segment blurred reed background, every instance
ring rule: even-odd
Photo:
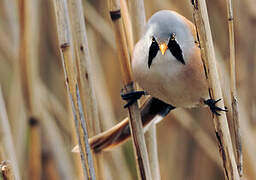
[[[10,172],[21,179],[83,179],[83,174],[79,155],[71,152],[73,146],[77,143],[72,112],[65,84],[64,74],[59,50],[57,28],[53,2],[49,0],[0,0],[0,130],[0,162],[5,161],[1,166],[1,172],[4,168],[11,166]],[[222,164],[219,154],[212,119],[208,109],[177,109],[157,125],[157,133],[158,153],[161,179],[188,180],[215,180],[224,179]],[[117,60],[116,46],[106,1],[93,0],[83,0],[83,4],[88,43],[92,64],[91,76],[97,101],[101,131],[109,129],[127,116],[127,112],[123,107],[124,102],[120,99],[120,90],[123,86],[121,76],[120,66]],[[234,1],[234,11],[237,84],[244,159],[244,179],[251,180],[256,179],[256,122],[255,118],[256,98],[256,76],[254,72],[256,65],[256,3],[252,0]],[[208,0],[207,5],[217,61],[221,64],[220,68],[224,75],[221,79],[224,89],[228,90],[229,78],[228,64],[229,54],[229,46],[226,2],[221,0],[212,1]],[[99,165],[102,179],[123,179],[128,180],[137,178],[131,141],[110,151],[101,153]],[[165,9],[174,10],[193,21],[192,14],[193,10],[190,1],[166,0],[144,0],[146,19],[158,10]],[[21,9],[23,1],[26,6]],[[95,133],[89,132],[90,136]],[[130,9],[130,2],[127,7]],[[226,104],[231,104],[227,100]]]

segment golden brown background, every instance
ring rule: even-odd
[[[25,46],[21,46],[20,31],[21,18],[19,15],[18,0],[0,0],[0,83],[5,103],[0,103],[0,119],[9,119],[11,133],[7,132],[7,124],[1,121],[0,128],[0,161],[13,159],[13,153],[16,155],[19,172],[23,179],[32,179],[34,173],[41,173],[41,179],[82,179],[82,172],[79,161],[79,155],[71,152],[72,148],[76,143],[76,139],[71,111],[67,94],[63,70],[59,51],[55,16],[52,0],[30,0],[31,13],[26,23],[30,30],[25,39]],[[185,110],[174,110],[168,117],[157,125],[158,152],[161,176],[162,180],[215,180],[224,179],[222,165],[219,154],[211,116],[208,109],[195,109]],[[83,1],[89,47],[93,65],[93,80],[99,108],[102,130],[108,129],[126,117],[127,113],[123,106],[124,102],[120,99],[120,90],[122,86],[120,67],[115,50],[116,46],[107,7],[107,1],[93,0]],[[235,1],[234,0],[234,11],[237,83],[240,111],[244,159],[244,179],[252,180],[256,178],[256,148],[255,141],[256,135],[255,104],[256,52],[256,4],[254,0]],[[227,17],[225,0],[207,0],[208,11],[217,60],[223,65],[228,63],[229,54]],[[104,178],[108,180],[113,179],[136,179],[136,172],[132,146],[130,141],[123,145],[103,154],[104,164]],[[166,0],[144,0],[147,19],[158,10],[165,9],[174,10],[193,21],[191,1]],[[28,48],[30,52],[27,57],[30,61],[21,58],[24,48]],[[12,152],[8,143],[12,138],[14,147]],[[38,123],[30,124],[32,116]],[[4,112],[4,104],[6,105],[7,117]],[[29,88],[31,80],[33,85]],[[23,74],[27,71],[28,75]]]

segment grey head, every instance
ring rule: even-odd
[[[161,10],[156,13],[149,19],[147,24],[145,28],[145,32],[143,38],[142,36],[143,41],[147,42],[148,54],[148,67],[149,69],[155,57],[158,53],[162,53],[163,56],[167,55],[166,50],[171,52],[171,58],[176,60],[185,65],[187,60],[187,59],[195,46],[194,39],[191,28],[193,26],[192,23],[185,18],[173,11],[165,10]],[[192,26],[189,26],[190,23]]]

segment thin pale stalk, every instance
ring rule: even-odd
[[[84,4],[84,14],[85,18],[88,22],[104,39],[113,49],[116,49],[116,46],[114,40],[113,42],[114,37],[115,39],[113,31],[111,28],[111,27],[103,18],[97,11],[90,3],[91,2],[87,1],[86,2],[82,4]]]
[[[133,21],[131,23],[130,16],[128,10],[127,3],[126,5],[126,0],[121,0],[121,6],[123,18],[124,26],[125,28],[129,51],[130,53],[131,58],[132,56],[134,44],[134,38],[136,42],[140,39],[143,34],[144,28],[146,24],[146,20],[145,13],[144,4],[143,0],[136,0],[132,2],[131,13],[133,13],[132,15],[132,19]],[[149,128],[145,136],[146,143],[149,157],[151,172],[153,180],[157,180],[161,179],[160,176],[160,171],[158,159],[157,143],[155,123],[152,123]],[[143,102],[144,98],[140,99],[139,103]],[[140,90],[139,86],[138,87]]]
[[[15,153],[17,154],[18,162],[25,162],[24,161],[25,157],[24,155],[27,149],[27,133],[26,135],[28,125],[27,120],[24,102],[23,97],[21,90],[21,86],[20,69],[18,61],[18,54],[19,48],[18,50],[19,43],[18,41],[19,39],[14,42],[18,44],[12,44],[12,43],[5,34],[1,34],[3,33],[2,28],[0,28],[0,36],[2,37],[0,41],[0,45],[1,53],[4,57],[5,58],[0,58],[7,61],[13,70],[9,69],[7,70],[11,72],[12,72],[13,78],[13,79],[10,83],[10,89],[7,102],[8,102],[7,107],[8,105],[7,109],[9,116],[9,118],[12,123],[13,127],[12,131],[13,133],[13,140],[16,144],[15,148],[20,150]],[[22,163],[19,166],[20,170],[22,171],[26,165]],[[2,66],[1,65],[2,68],[7,69]]]
[[[46,109],[45,110],[54,117],[58,117],[56,119],[57,124],[58,124],[60,129],[61,129],[62,134],[69,135],[71,132],[70,127],[71,123],[69,121],[68,114],[67,112],[61,103],[58,99],[46,86],[42,81],[38,81],[38,82],[37,86],[40,91],[42,97],[45,97],[41,99],[42,106]]]
[[[24,156],[27,150],[27,137],[28,127],[26,109],[23,96],[22,94],[21,83],[19,73],[19,63],[14,64],[14,69],[13,71],[14,77],[11,83],[11,88],[9,92],[9,98],[7,99],[8,105],[7,109],[8,111],[10,122],[12,122],[12,130],[13,136],[13,140],[16,144],[15,148],[20,150],[15,153],[17,154],[18,162],[24,162],[26,160],[26,156]],[[19,166],[21,171],[23,171],[25,167],[27,170],[27,168],[26,164],[22,163],[20,163]]]
[[[152,124],[151,124],[148,130],[145,134],[145,138],[148,152],[149,156],[149,159],[150,167],[152,175],[152,179],[156,180],[160,180],[161,179],[159,163],[158,155],[157,140],[156,136],[157,134],[157,129],[155,123],[154,123]]]
[[[83,14],[82,0],[70,0],[68,4],[69,6],[70,12],[70,16],[72,20],[71,23],[72,32],[74,40],[74,44],[76,55],[76,60],[79,73],[79,84],[81,84],[81,98],[83,102],[83,103],[86,107],[86,116],[88,119],[88,121],[91,121],[95,124],[92,126],[94,131],[93,134],[97,134],[101,131],[98,112],[96,99],[91,75],[92,67],[91,69],[92,60],[89,53],[88,47],[87,36],[84,17]]]
[[[235,52],[234,31],[234,22],[233,13],[232,0],[226,0],[227,6],[228,24],[229,34],[229,38],[230,58],[230,86],[232,105],[232,122],[231,124],[234,131],[235,150],[236,160],[238,171],[240,176],[242,176],[243,172],[243,161],[242,148],[240,127],[239,120],[239,114],[238,103],[236,85],[236,78],[235,57]]]
[[[71,27],[74,39],[74,44],[76,55],[76,60],[79,77],[78,75],[78,83],[80,87],[81,91],[81,98],[83,105],[85,114],[87,120],[91,125],[90,129],[92,130],[92,134],[95,135],[101,132],[101,128],[100,125],[98,108],[94,89],[93,85],[92,64],[92,60],[90,56],[88,46],[86,29],[83,8],[81,0],[69,0],[68,2],[70,12],[70,16],[72,20],[71,23]],[[95,154],[96,174],[97,179],[103,179],[104,175],[103,166],[103,161],[102,153]]]
[[[140,39],[144,29],[143,28],[146,22],[145,11],[144,5],[144,1],[142,0],[136,0],[132,1],[128,1],[129,4],[128,5],[130,14],[132,14],[131,18],[132,26],[133,38],[135,43]]]
[[[34,90],[35,86],[38,76],[37,66],[38,54],[38,33],[37,35],[38,29],[38,13],[37,9],[38,5],[36,1],[30,0],[20,0],[20,29],[21,27],[20,34],[20,75],[22,82],[22,87],[23,87],[22,91],[25,98],[26,106],[29,112],[29,116],[35,116],[36,112],[36,96]]]
[[[85,179],[86,177],[83,173],[83,164],[81,158],[80,159],[81,155],[79,151],[79,154],[76,156],[74,158],[76,174],[77,174],[77,179],[82,180],[80,179]],[[76,128],[74,123],[72,123],[71,126],[71,134],[70,134],[72,137],[72,142],[75,142],[72,144],[77,144],[79,143],[76,135]],[[72,109],[70,104],[68,104],[68,115],[69,119],[73,119],[72,116],[73,116],[72,112],[71,108]],[[77,145],[77,149],[79,149],[79,145]]]
[[[7,16],[8,20],[7,19],[8,27],[8,32],[10,32],[12,45],[13,45],[12,48],[13,46],[16,52],[18,47],[19,33],[19,29],[18,12],[17,14],[18,10],[17,4],[14,0],[8,1],[10,0],[3,0],[3,7],[6,11]]]
[[[42,127],[44,132],[45,132],[48,143],[49,141],[51,151],[53,152],[53,156],[57,165],[61,179],[67,179],[65,180],[73,179],[75,174],[73,171],[72,163],[70,157],[68,156],[69,154],[66,149],[65,144],[61,136],[61,133],[54,120],[50,114],[46,111],[45,112],[45,107],[41,106],[42,114]]]
[[[125,86],[124,93],[132,92],[135,90],[133,85],[130,65],[130,61],[127,48],[126,41],[125,33],[123,27],[120,10],[120,5],[118,0],[109,0],[108,2],[109,6],[109,10],[114,28],[115,34],[116,43],[119,57],[119,61],[121,66],[122,74],[123,81]],[[132,105],[128,107],[129,117],[129,121],[131,132],[133,139],[133,146],[135,151],[136,161],[137,168],[139,177],[142,179],[152,179],[151,175],[149,162],[148,157],[142,125],[140,114],[138,107],[138,103],[137,102]]]
[[[88,132],[86,124],[83,110],[82,105],[78,83],[76,77],[77,77],[76,66],[73,52],[73,48],[71,40],[71,32],[70,27],[69,16],[67,6],[67,0],[55,0],[53,1],[56,18],[57,27],[58,33],[59,45],[64,72],[68,94],[72,108],[73,115],[76,128],[76,133],[77,133],[82,163],[85,177],[95,180],[96,179],[95,174],[94,165],[90,147],[88,141]]]
[[[129,53],[132,58],[132,56],[134,46],[134,42],[132,30],[132,25],[127,5],[126,0],[120,0],[120,4],[123,18],[124,28],[126,34],[126,38],[128,46]],[[143,11],[145,10],[140,10]],[[139,27],[142,28],[143,28],[143,27]],[[135,14],[134,16],[136,16]],[[142,25],[144,26],[144,24]]]
[[[21,80],[22,90],[23,95],[25,102],[25,108],[28,112],[28,121],[31,126],[30,130],[29,145],[29,166],[28,170],[29,174],[29,178],[34,179],[41,179],[41,164],[41,149],[40,126],[38,126],[38,118],[37,103],[39,103],[36,95],[35,86],[38,79],[38,70],[37,66],[38,58],[38,35],[39,29],[38,27],[39,23],[38,12],[39,10],[38,5],[38,1],[30,0],[21,0],[19,5],[20,15],[20,37],[19,68],[19,72]]]
[[[72,163],[69,156],[65,147],[64,142],[61,136],[60,137],[61,133],[60,127],[58,127],[56,123],[54,118],[49,114],[48,109],[48,108],[52,110],[58,111],[58,113],[53,114],[58,118],[63,120],[58,123],[64,123],[68,124],[66,120],[67,118],[67,114],[64,110],[62,106],[55,96],[46,88],[42,81],[38,81],[37,87],[37,91],[39,95],[41,104],[40,111],[41,116],[42,114],[42,127],[44,132],[45,132],[48,143],[49,141],[51,152],[52,150],[54,160],[55,160],[58,168],[61,179],[72,179],[74,176],[74,171],[73,173],[74,168],[72,167]],[[52,166],[50,163],[46,165],[48,171],[52,172],[54,174],[53,175],[57,173],[52,169],[48,168],[48,166]],[[48,160],[47,158],[46,161]]]
[[[0,131],[2,135],[2,140],[5,154],[7,155],[7,157],[11,162],[13,168],[13,172],[14,176],[17,180],[21,179],[20,176],[18,164],[14,145],[9,122],[7,114],[3,96],[2,91],[0,86]]]
[[[225,104],[225,106],[228,108],[226,109],[231,109],[232,108],[232,104],[231,102],[232,100],[230,96],[230,81],[229,72],[226,64],[223,57],[220,54],[220,52],[218,48],[215,49],[217,59],[219,60],[218,62],[220,70],[219,72],[220,74],[220,79],[222,79],[222,91]],[[254,152],[253,154],[253,149],[256,149],[252,147],[251,147],[250,143],[247,142],[250,142],[253,136],[250,128],[246,130],[242,127],[242,125],[248,127],[249,118],[247,114],[246,117],[244,113],[243,107],[245,107],[245,104],[242,104],[241,109],[242,114],[243,112],[243,116],[240,118],[244,120],[239,123],[241,123],[241,130],[246,138],[243,138],[243,145],[247,148],[244,148],[244,151],[248,157],[250,165],[251,164],[252,164],[251,167],[256,167],[255,164],[256,161],[254,161],[255,157]],[[228,120],[232,119],[232,113],[233,112],[229,111],[227,112],[227,116]],[[243,174],[243,179],[247,179],[247,177],[251,177],[247,175],[249,174]],[[243,99],[248,99],[246,98],[240,98]],[[246,133],[248,135],[245,135],[245,131]]]
[[[219,76],[216,65],[216,61],[213,44],[210,26],[208,16],[207,8],[205,0],[200,0],[196,1],[192,1],[194,6],[194,17],[198,34],[201,48],[201,52],[204,65],[206,69],[205,69],[207,81],[208,79],[210,97],[216,100],[223,99],[220,85]],[[226,179],[230,180],[232,179],[239,180],[240,178],[238,172],[231,140],[229,129],[225,112],[220,112],[220,117],[213,114],[214,118],[214,123],[216,135],[218,141],[225,174]],[[224,105],[223,101],[219,101],[216,105],[224,109]]]
[[[0,38],[1,36],[0,43],[0,51],[5,60],[10,64],[14,62],[17,58],[17,49],[15,48],[13,48],[13,43],[12,45],[11,40],[6,34],[1,27],[0,32]]]
[[[36,179],[41,178],[41,171],[42,167],[41,160],[41,148],[42,150],[41,141],[41,136],[40,138],[41,130],[41,126],[38,120],[33,118],[30,118],[29,123],[30,128],[29,129],[29,135],[30,133],[29,140],[29,169],[28,167],[29,174],[29,178],[32,179]]]
[[[256,177],[256,170],[255,172],[256,166],[256,154],[255,135],[252,128],[251,129],[250,118],[249,120],[247,109],[244,108],[246,107],[245,104],[247,103],[239,102],[241,103],[240,110],[243,121],[241,121],[241,128],[243,135],[242,137],[244,148],[245,157],[247,153],[248,158],[248,162],[247,160],[248,165],[247,167],[248,169],[246,170],[249,175],[250,179],[255,179]],[[244,180],[244,177],[243,178]]]
[[[92,66],[93,70],[93,78],[98,81],[94,81],[96,95],[99,107],[99,111],[101,119],[102,128],[104,129],[112,127],[116,122],[115,114],[114,113],[114,109],[108,89],[107,84],[107,80],[106,75],[103,70],[102,64],[100,61],[99,52],[98,54],[97,46],[99,42],[95,40],[96,36],[96,34],[91,27],[88,30],[88,34],[90,34],[90,36],[88,36],[88,40],[90,43],[90,49],[91,54],[94,59]],[[121,179],[122,177],[126,177],[127,180],[132,179],[131,174],[129,171],[127,163],[125,160],[124,154],[121,149],[112,152],[110,157],[112,161],[108,162],[114,170],[112,173],[113,175],[112,179],[113,178]],[[103,102],[105,103],[100,103]]]

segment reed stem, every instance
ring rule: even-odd
[[[216,61],[213,44],[210,26],[208,16],[207,8],[205,0],[199,0],[197,1],[193,1],[194,11],[194,17],[197,30],[199,37],[199,43],[200,41],[202,59],[205,67],[206,77],[208,81],[210,97],[216,100],[221,99],[223,100],[218,102],[217,106],[224,108],[223,98],[222,95],[220,83],[219,76],[216,65]],[[240,179],[238,172],[233,149],[227,120],[225,112],[220,112],[220,117],[213,114],[214,118],[214,123],[216,134],[223,163],[224,170],[226,179],[231,180],[235,179],[236,180]]]
[[[73,50],[73,45],[71,37],[71,32],[70,28],[69,15],[67,5],[67,0],[53,0],[56,19],[58,33],[59,45],[63,67],[64,72],[66,80],[66,85],[72,108],[73,115],[75,123],[76,131],[78,138],[79,145],[84,174],[84,176],[90,179],[94,180],[96,179],[93,160],[90,147],[88,141],[88,132],[80,96],[80,92],[78,84],[76,77],[77,77],[76,64],[74,57]]]
[[[39,10],[38,5],[38,1],[30,0],[21,0],[19,5],[20,15],[20,34],[19,69],[19,74],[21,79],[22,91],[25,103],[25,110],[27,110],[27,121],[30,125],[29,150],[29,166],[28,170],[29,174],[29,178],[34,179],[40,179],[42,174],[41,149],[41,144],[40,123],[38,109],[36,108],[40,102],[38,101],[36,89],[36,83],[38,79],[38,47],[39,43],[38,38],[38,34],[39,30],[38,25],[39,18],[38,14]]]
[[[109,0],[108,2],[109,6],[109,10],[111,18],[114,27],[117,49],[119,57],[119,61],[121,66],[123,82],[125,86],[124,93],[133,92],[134,90],[131,71],[130,62],[126,40],[123,23],[122,21],[120,9],[120,5],[118,0]],[[133,139],[133,146],[135,151],[136,161],[137,168],[140,179],[152,179],[151,175],[150,168],[147,151],[145,141],[142,124],[137,102],[128,107],[129,117],[129,121],[131,132]]]
[[[243,172],[243,161],[242,148],[240,127],[239,118],[239,112],[237,95],[236,84],[236,78],[235,57],[235,51],[234,30],[234,20],[233,13],[232,0],[226,0],[227,6],[227,14],[229,34],[229,39],[230,57],[230,61],[229,59],[230,65],[230,85],[231,97],[232,103],[231,101],[232,107],[232,119],[231,128],[233,129],[234,133],[234,138],[235,144],[234,148],[235,148],[236,161],[239,175],[242,176]]]
[[[78,77],[78,83],[81,90],[81,98],[84,109],[83,109],[85,113],[87,121],[90,123],[89,130],[89,134],[95,135],[101,132],[101,128],[99,118],[98,106],[97,105],[95,93],[93,85],[93,78],[92,70],[93,72],[92,64],[92,60],[89,53],[89,49],[87,40],[87,36],[84,15],[82,1],[80,0],[69,0],[68,2],[71,21],[71,26],[73,37],[75,43],[74,43],[76,58],[77,67],[79,76]],[[103,157],[102,153],[93,154],[95,158],[96,176],[97,179],[103,179],[104,175],[103,166]]]
[[[12,169],[15,179],[19,180],[21,179],[18,164],[15,149],[13,142],[13,138],[12,136],[9,122],[3,96],[1,86],[0,89],[0,130],[2,138],[1,141],[2,141],[1,145],[3,145],[3,151],[6,153],[3,153],[7,156],[4,158],[8,158],[10,161],[12,165]]]

